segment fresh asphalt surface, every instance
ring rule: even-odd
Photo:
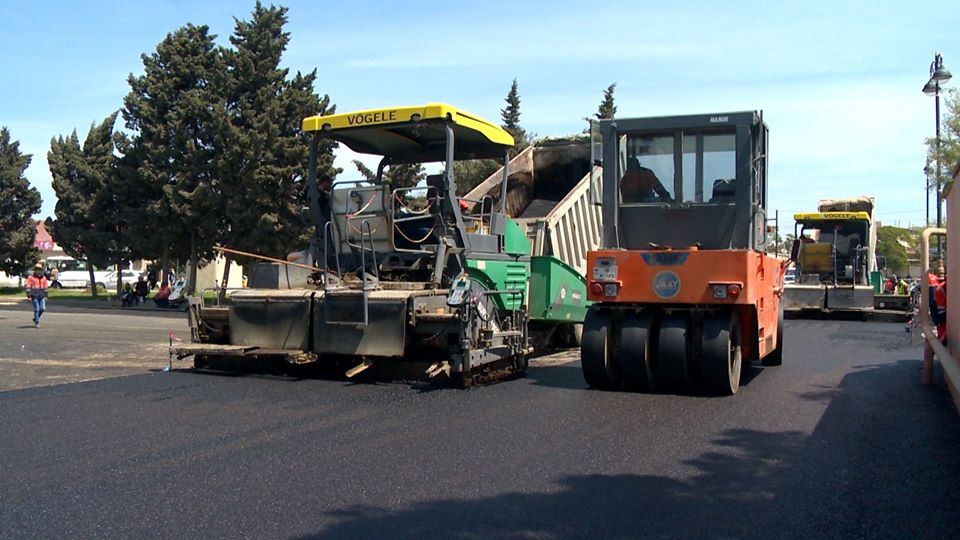
[[[867,537],[960,538],[960,423],[944,386],[920,387],[920,347],[910,344],[900,324],[788,320],[783,367],[754,370],[736,397],[722,398],[589,391],[584,385],[574,354],[560,355],[532,368],[526,377],[468,390],[430,389],[408,384],[365,384],[261,374],[214,375],[191,372],[159,372],[0,393],[0,537],[389,537],[485,538],[490,537]]]

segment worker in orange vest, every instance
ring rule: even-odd
[[[672,197],[651,169],[641,166],[638,158],[632,156],[627,163],[627,169],[620,181],[621,200],[625,203],[666,202],[672,202]]]
[[[32,301],[34,312],[34,317],[33,319],[35,327],[39,327],[40,319],[45,310],[45,301],[49,284],[46,278],[43,274],[44,267],[42,263],[37,263],[34,267],[32,275],[27,278],[26,283],[26,291],[27,297]]]

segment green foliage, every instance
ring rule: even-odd
[[[152,54],[142,56],[144,74],[127,78],[132,91],[124,99],[123,117],[127,128],[134,133],[132,141],[123,145],[128,155],[136,159],[128,162],[123,178],[141,184],[131,190],[136,196],[136,201],[131,201],[131,210],[141,210],[140,219],[131,222],[130,235],[135,238],[141,251],[148,258],[166,258],[168,251],[180,260],[190,258],[191,237],[198,239],[196,251],[208,257],[221,226],[218,212],[220,183],[211,165],[223,153],[221,136],[226,120],[226,106],[222,95],[225,73],[222,55],[207,27],[189,24],[168,34]]]
[[[10,275],[20,275],[39,257],[34,245],[36,225],[31,216],[40,211],[41,199],[38,191],[30,186],[24,173],[31,160],[31,156],[20,153],[18,141],[11,140],[11,136],[7,128],[0,129],[0,270]]]
[[[288,76],[288,70],[279,66],[290,35],[282,30],[288,19],[284,7],[264,7],[258,2],[249,21],[238,20],[230,40],[234,48],[223,52],[227,69],[225,98],[229,115],[225,127],[226,136],[217,168],[221,178],[230,182],[223,185],[222,212],[224,220],[223,243],[233,248],[278,256],[301,247],[308,233],[308,224],[303,220],[301,210],[307,204],[304,185],[309,139],[299,130],[302,117],[311,114],[330,114],[336,111],[325,94],[321,99],[313,90],[317,72]],[[318,160],[318,173],[334,176],[340,171],[333,168],[332,143],[324,141]]]
[[[502,162],[490,159],[484,159],[480,160],[468,160],[458,161],[454,163],[454,175],[457,191],[457,195],[461,196],[466,194],[502,166]]]
[[[602,101],[599,106],[596,115],[597,119],[610,119],[614,118],[617,108],[614,102],[614,91],[617,83],[611,83],[604,92]]]
[[[903,242],[915,248],[919,245],[919,239],[917,233],[908,229],[904,229],[891,226],[880,226],[877,230],[877,256],[883,260],[885,268],[891,271],[900,271],[906,268],[908,263],[908,251]]]
[[[506,107],[501,110],[501,127],[513,136],[515,143],[514,147],[509,151],[509,158],[515,157],[532,143],[534,136],[526,131],[520,124],[520,98],[517,80],[514,79],[505,98]],[[484,159],[459,161],[454,163],[454,175],[458,195],[464,195],[496,171],[502,164],[499,160]]]
[[[936,185],[936,164],[939,157],[940,165],[940,179],[943,186],[952,182],[952,174],[954,169],[960,162],[960,89],[953,88],[945,90],[942,95],[943,103],[941,121],[941,131],[940,146],[938,150],[936,137],[926,138],[927,150],[927,159],[929,166],[927,178],[929,186],[934,189]]]
[[[117,164],[116,191],[126,197],[126,216],[118,220],[126,229],[127,240],[146,258],[209,259],[215,255],[215,244],[278,257],[303,245],[312,233],[312,225],[303,218],[303,209],[307,204],[305,182],[310,138],[300,130],[300,121],[306,115],[334,113],[329,98],[315,93],[316,72],[291,74],[279,65],[290,38],[284,30],[287,8],[265,7],[257,2],[250,20],[236,20],[229,48],[217,46],[207,27],[189,24],[168,34],[152,54],[143,55],[144,74],[128,78],[131,90],[124,100],[123,118],[131,136],[118,138],[117,145],[122,156]],[[322,141],[317,164],[317,174],[336,176],[332,153],[335,143]]]
[[[112,238],[109,218],[101,213],[104,209],[114,210],[107,197],[107,189],[115,172],[115,162],[113,138],[113,125],[118,114],[112,113],[98,125],[92,125],[81,148],[75,129],[68,137],[59,136],[51,140],[48,162],[52,178],[52,186],[57,195],[55,210],[56,219],[51,225],[51,235],[67,254],[78,259],[86,260],[95,266],[106,267],[116,260],[110,246]]]
[[[394,189],[399,188],[414,187],[426,178],[426,174],[424,166],[420,163],[389,165],[384,169],[384,180]],[[367,180],[374,181],[376,178],[376,172],[371,170],[358,160],[352,162],[362,176]]]

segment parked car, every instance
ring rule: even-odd
[[[787,269],[784,278],[784,284],[794,284],[796,281],[796,269],[792,267]]]
[[[117,286],[118,276],[117,271],[111,271],[103,277],[102,281],[98,281],[98,285],[102,285],[107,290],[115,290]],[[125,284],[129,283],[133,287],[136,283],[139,275],[140,274],[132,270],[126,269],[121,271],[121,275],[122,283]]]
[[[64,256],[62,257],[49,257],[45,260],[48,271],[57,270],[56,279],[51,281],[51,287],[56,288],[82,288],[89,287],[90,279],[87,262]],[[111,272],[94,268],[94,277],[97,283],[102,283],[105,277]]]

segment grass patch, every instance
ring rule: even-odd
[[[95,299],[89,289],[62,289],[48,288],[48,298],[55,299],[59,298],[64,299],[68,299],[92,301],[104,301],[115,295],[106,293],[101,289],[98,293],[98,297]],[[20,287],[0,287],[0,297],[8,300],[13,299],[26,299],[26,293],[24,288]]]

